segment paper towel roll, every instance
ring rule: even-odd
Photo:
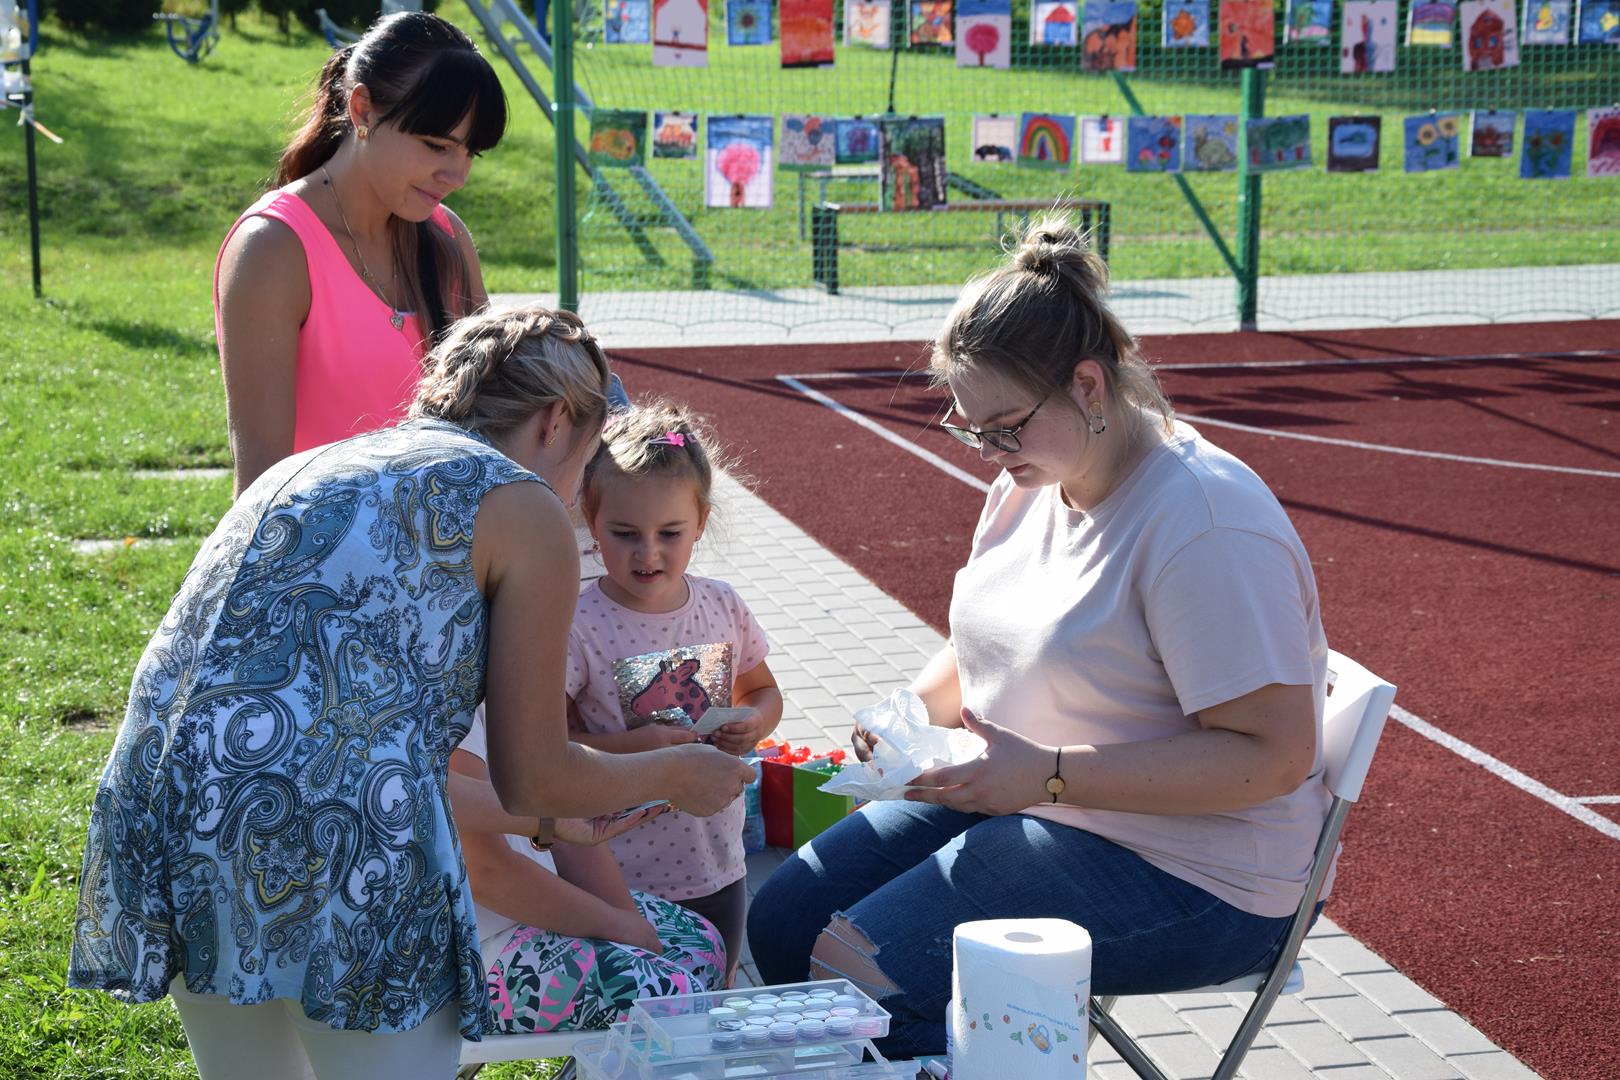
[[[1086,1073],[1086,1011],[1090,993],[1091,943],[1088,932],[1078,925],[1062,919],[1004,919],[963,923],[954,930],[952,1000],[947,1021],[948,1052],[951,1080],[1083,1080]]]

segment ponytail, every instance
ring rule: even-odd
[[[316,84],[315,99],[303,124],[283,151],[273,178],[273,186],[280,187],[313,172],[333,156],[351,127],[347,113],[348,91],[345,84],[349,65],[356,48],[353,43],[332,54],[323,67]]]

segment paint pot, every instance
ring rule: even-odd
[[[765,1026],[755,1025],[746,1025],[740,1033],[742,1044],[749,1047],[757,1047],[767,1045],[769,1041],[769,1032]]]
[[[741,1014],[753,1003],[749,998],[741,996],[733,996],[725,999],[723,1003],[724,1007],[732,1008]]]
[[[734,1008],[719,1006],[708,1010],[709,1027],[714,1030],[739,1030],[742,1025],[741,1017]]]
[[[796,1024],[798,1039],[806,1041],[816,1041],[822,1039],[826,1032],[826,1026],[822,1021],[808,1018],[800,1021]]]
[[[830,1016],[848,1018],[852,1019],[862,1014],[858,1008],[846,1006],[837,1006],[830,1010]]]
[[[860,1037],[880,1037],[883,1032],[883,1024],[881,1018],[875,1017],[860,1017],[853,1021],[853,1034]]]
[[[744,1015],[747,1022],[753,1024],[768,1024],[775,1015],[777,1010],[774,1006],[762,1004],[752,1004],[747,1009]]]
[[[809,999],[809,995],[801,991],[791,991],[781,994],[781,1001],[785,1003],[792,1002],[803,1002]]]
[[[737,1030],[719,1030],[712,1033],[710,1041],[711,1049],[718,1051],[725,1051],[738,1049],[742,1044],[742,1032]]]
[[[769,1038],[772,1043],[783,1044],[791,1044],[797,1040],[797,1028],[795,1024],[782,1022],[777,1022],[770,1025],[768,1032]]]
[[[833,1000],[833,1007],[839,1007],[852,1008],[856,1009],[857,1013],[864,1013],[865,1009],[864,1002],[859,998],[852,995],[836,995]]]
[[[797,1024],[806,1017],[797,1012],[784,1010],[776,1013],[772,1020],[775,1022]]]
[[[831,1038],[847,1038],[852,1035],[854,1022],[852,1018],[841,1016],[832,1016],[825,1023],[825,1034]]]
[[[831,1015],[830,1011],[825,1009],[808,1009],[803,1013],[804,1019],[811,1019],[825,1022]]]

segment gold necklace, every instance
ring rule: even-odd
[[[326,184],[331,188],[342,224],[354,250],[364,277],[378,295],[391,309],[390,323],[395,330],[403,330],[405,317],[403,312],[388,299],[390,293],[383,288],[369,269],[346,217],[340,197],[332,180],[327,166],[323,164],[322,169]],[[390,288],[397,284],[398,274],[397,261],[394,266],[394,272],[389,284]]]

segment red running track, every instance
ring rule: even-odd
[[[1620,322],[1278,335],[1191,335],[1144,341],[1178,410],[1257,470],[1284,503],[1314,559],[1330,643],[1400,685],[1396,705],[1568,798],[1620,795],[1620,734],[1611,720],[1620,687],[1620,365]],[[1329,915],[1543,1076],[1566,1080],[1620,1077],[1620,835],[1608,834],[1393,721],[1347,831],[1342,867]],[[944,401],[923,379],[892,374],[924,365],[925,346],[889,344],[635,351],[614,357],[635,394],[663,393],[697,404],[738,451],[765,499],[933,625],[943,630],[952,574],[965,556],[981,492],[777,379],[783,373],[880,372],[860,378],[807,378],[802,384],[983,481],[993,473],[941,432],[927,430]],[[1477,459],[1462,461],[1284,437],[1284,433]],[[1581,812],[1620,821],[1620,804],[1587,803]],[[1491,459],[1568,471],[1512,468]]]

